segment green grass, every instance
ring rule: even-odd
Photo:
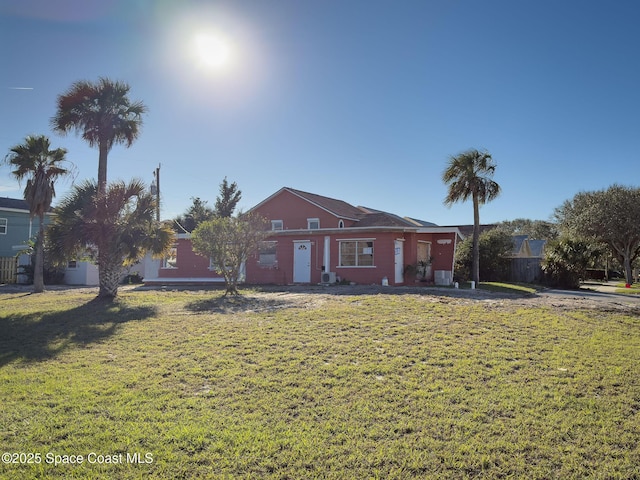
[[[624,282],[616,285],[617,289],[616,288],[615,293],[634,295],[640,295],[640,284],[638,283],[631,284],[630,288],[626,288],[625,285],[626,285]]]
[[[480,289],[486,290],[499,293],[506,293],[522,295],[529,295],[534,294],[541,289],[539,286],[529,284],[494,282],[481,282],[479,286]]]
[[[507,294],[519,296],[530,296],[543,289],[540,285],[520,283],[494,282],[481,282],[476,288],[490,292]],[[459,283],[459,288],[464,289],[471,289],[471,281]]]
[[[498,303],[424,295],[404,295],[312,296],[305,304],[291,304],[291,296],[245,291],[243,298],[223,300],[218,292],[129,291],[113,306],[93,302],[88,294],[50,292],[38,295],[0,294],[0,451],[41,454],[41,463],[28,465],[0,464],[0,478],[206,478],[341,479],[346,478],[415,479],[432,478],[629,479],[640,478],[640,381],[639,377],[640,317],[612,311],[529,308],[503,301]],[[55,466],[47,462],[47,455],[85,455],[84,464]],[[123,463],[88,463],[87,455],[92,452]],[[126,463],[127,455],[139,454],[151,463]]]

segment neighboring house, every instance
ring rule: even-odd
[[[266,217],[271,225],[271,234],[256,253],[247,260],[245,267],[245,282],[251,284],[305,284],[334,283],[341,280],[362,284],[410,285],[419,280],[405,272],[415,270],[419,261],[427,264],[425,281],[445,285],[452,284],[456,243],[462,238],[458,227],[440,227],[431,223],[399,216],[375,209],[354,206],[344,201],[284,187],[248,211]],[[211,266],[209,260],[192,252],[189,234],[176,235],[176,243],[172,255],[159,265],[157,277],[147,276],[144,283],[201,282],[223,281]]]
[[[15,283],[17,274],[15,261],[8,259],[13,259],[23,250],[27,248],[30,239],[35,239],[39,231],[39,221],[38,217],[30,218],[29,208],[26,200],[0,197],[0,283]],[[84,261],[69,261],[64,271],[64,283],[72,285],[98,285],[98,270],[95,264]],[[152,260],[146,259],[131,269],[126,273],[138,272],[144,277],[144,267]],[[28,264],[30,260],[28,255],[20,256],[20,265]],[[51,222],[53,215],[51,211],[45,215],[45,226]],[[26,281],[26,276],[22,280],[18,277],[17,281]]]
[[[0,197],[0,257],[13,257],[26,248],[29,240],[35,238],[39,231],[39,218],[30,218],[29,206],[25,200]],[[51,221],[51,212],[45,215],[45,225]]]
[[[511,254],[510,281],[517,282],[533,283],[539,281],[543,278],[543,274],[541,266],[544,255],[544,248],[546,244],[546,240],[529,239],[528,235],[513,235],[513,242],[514,246]]]
[[[98,268],[94,263],[88,261],[72,260],[69,261],[64,269],[64,277],[63,282],[68,285],[79,285],[94,286],[99,285]]]
[[[39,231],[39,219],[30,217],[29,206],[25,200],[0,197],[0,283],[14,283],[18,281],[25,281],[26,275],[18,275],[17,258],[18,254],[27,248],[29,240],[35,239]],[[29,255],[22,255],[19,260],[21,265],[29,264]],[[44,220],[45,225],[51,221],[51,213],[46,213]]]
[[[78,285],[95,286],[99,285],[99,271],[96,264],[88,261],[79,261],[73,260],[68,262],[64,270],[64,278],[63,282],[68,285]],[[157,265],[154,267],[153,261],[149,255],[130,268],[124,270],[121,276],[123,280],[127,275],[137,273],[144,278],[146,264],[152,264],[152,271],[157,271]]]

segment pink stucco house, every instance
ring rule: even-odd
[[[271,235],[245,264],[245,284],[305,284],[334,283],[341,280],[363,284],[411,285],[418,281],[440,284],[451,284],[454,273],[454,256],[457,243],[462,237],[458,227],[440,227],[430,223],[364,207],[356,207],[344,201],[284,187],[249,210],[268,219],[271,225]],[[195,254],[191,248],[189,234],[177,235],[173,255],[158,266],[156,277],[147,269],[146,283],[211,282],[223,281],[211,267],[209,259]]]

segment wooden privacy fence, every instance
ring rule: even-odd
[[[17,257],[0,257],[0,284],[7,283],[15,283],[17,278]]]
[[[527,257],[523,258],[512,258],[510,268],[510,281],[514,282],[531,283],[539,283],[543,278],[543,272],[541,267],[542,259],[535,257]]]

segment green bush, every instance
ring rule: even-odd
[[[500,229],[492,229],[481,233],[479,238],[480,258],[480,278],[484,281],[507,281],[509,276],[510,262],[508,255],[513,251],[513,241],[511,235]],[[472,257],[472,236],[469,236],[456,247],[456,261],[455,268],[457,280],[461,281],[471,279]]]
[[[586,279],[586,270],[593,264],[593,259],[599,255],[598,251],[586,242],[567,238],[563,238],[550,242],[545,250],[545,258],[542,264],[542,268],[545,275],[545,282],[551,286],[562,288],[579,288],[581,280]]]

